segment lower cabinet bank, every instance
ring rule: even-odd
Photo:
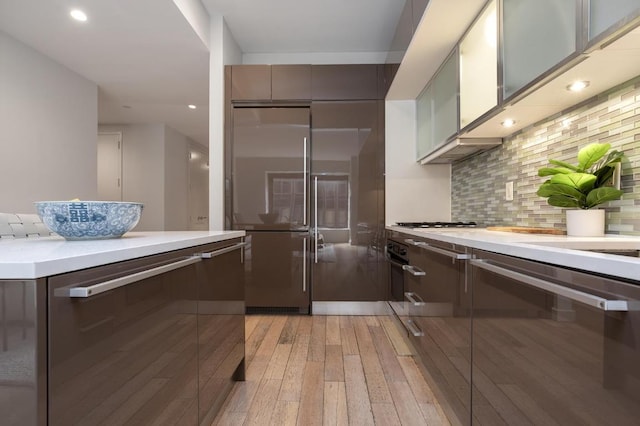
[[[241,238],[224,241],[67,273],[31,281],[0,281],[3,309],[2,326],[6,343],[0,358],[0,366],[22,370],[0,381],[0,410],[4,425],[180,424],[189,425],[210,424],[236,380],[244,380],[244,292]],[[12,304],[24,305],[25,309],[6,307]]]
[[[526,425],[636,425],[640,415],[640,283],[625,281],[485,251],[466,248],[397,233],[391,237],[408,245],[410,267],[405,268],[406,319],[408,335],[422,363],[423,371],[453,424]]]

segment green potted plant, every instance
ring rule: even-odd
[[[538,170],[538,175],[542,177],[551,176],[548,180],[541,184],[537,192],[539,196],[546,198],[549,205],[559,207],[568,208],[567,213],[567,234],[577,236],[595,236],[604,234],[604,210],[594,208],[603,203],[619,199],[624,192],[609,185],[611,181],[617,164],[621,163],[624,156],[622,152],[615,150],[609,152],[611,145],[607,143],[592,143],[579,150],[577,160],[579,164],[573,165],[562,161],[550,159],[549,163],[556,167],[544,167]]]

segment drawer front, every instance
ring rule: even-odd
[[[197,420],[197,272],[195,264],[183,267],[84,298],[68,297],[68,288],[81,288],[174,262],[190,256],[188,250],[132,261],[119,263],[49,278],[48,287],[49,327],[49,425],[117,423],[140,424],[177,416],[186,424],[195,424]]]

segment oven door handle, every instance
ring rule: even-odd
[[[426,274],[424,271],[412,265],[402,265],[402,269],[405,271],[409,272],[411,275],[416,276],[425,276]]]
[[[455,260],[466,260],[471,259],[471,255],[467,254],[459,253],[452,251],[447,250],[432,246],[425,242],[420,241],[416,241],[412,239],[404,239],[405,242],[429,251],[447,256]]]
[[[414,306],[425,306],[426,304],[416,293],[412,292],[405,292],[404,294],[406,299]]]
[[[566,287],[558,284],[504,268],[491,263],[487,260],[483,259],[472,259],[470,264],[479,268],[516,281],[551,293],[604,311],[612,311],[625,312],[629,311],[628,304],[626,300],[610,300],[584,292]]]
[[[402,268],[407,264],[402,263],[392,259],[387,253],[387,261],[391,264],[398,267]]]

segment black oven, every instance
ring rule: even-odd
[[[388,239],[386,247],[386,257],[389,264],[389,298],[390,302],[402,302],[404,299],[404,266],[409,264],[407,246],[398,242]]]

